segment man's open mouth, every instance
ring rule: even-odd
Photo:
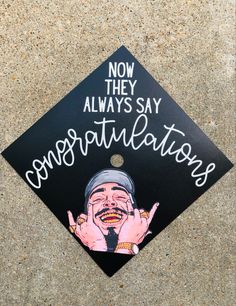
[[[119,222],[122,218],[122,214],[115,212],[108,212],[104,214],[100,217],[100,219],[101,221],[105,223],[112,223]]]

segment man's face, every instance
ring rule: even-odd
[[[128,208],[127,206],[128,200],[130,204],[130,198],[128,193],[125,188],[116,183],[107,183],[97,186],[91,193],[88,202],[93,205],[93,216],[94,222],[99,228],[106,229],[109,227],[113,227],[117,229],[121,228],[121,227],[127,218]]]

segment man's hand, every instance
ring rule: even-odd
[[[81,241],[84,245],[88,246],[90,250],[105,251],[107,251],[107,248],[106,241],[103,234],[99,228],[100,227],[96,226],[93,220],[93,207],[90,203],[88,206],[88,215],[82,214],[81,213],[77,219],[82,218],[86,221],[81,224],[75,222],[72,213],[68,210],[68,215],[70,227],[75,228],[75,234]]]
[[[118,243],[125,242],[129,242],[133,243],[137,245],[140,244],[148,233],[148,229],[151,222],[159,204],[160,203],[155,203],[151,209],[149,213],[149,214],[148,218],[142,217],[139,210],[136,207],[134,210],[131,203],[127,203],[128,205],[128,209],[129,213],[127,219],[121,228],[120,232],[118,236]]]

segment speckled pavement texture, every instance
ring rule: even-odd
[[[96,0],[86,1],[10,0],[1,2],[1,35],[1,151],[9,145],[119,47],[124,44],[164,88],[227,156],[235,164],[235,0],[206,0],[112,1]],[[112,278],[108,278],[10,166],[1,157],[1,186],[0,225],[1,230],[0,263],[0,305],[58,305],[117,306],[136,305],[158,306],[207,305],[234,306],[236,299],[235,263],[236,255],[235,172],[234,168],[170,225]]]

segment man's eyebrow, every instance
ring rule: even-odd
[[[97,193],[98,192],[104,192],[105,190],[105,188],[101,188],[97,189],[91,193],[91,194],[89,198],[91,198],[93,194]]]
[[[117,186],[115,186],[110,189],[115,190],[121,190],[128,194],[127,190],[125,188]]]

